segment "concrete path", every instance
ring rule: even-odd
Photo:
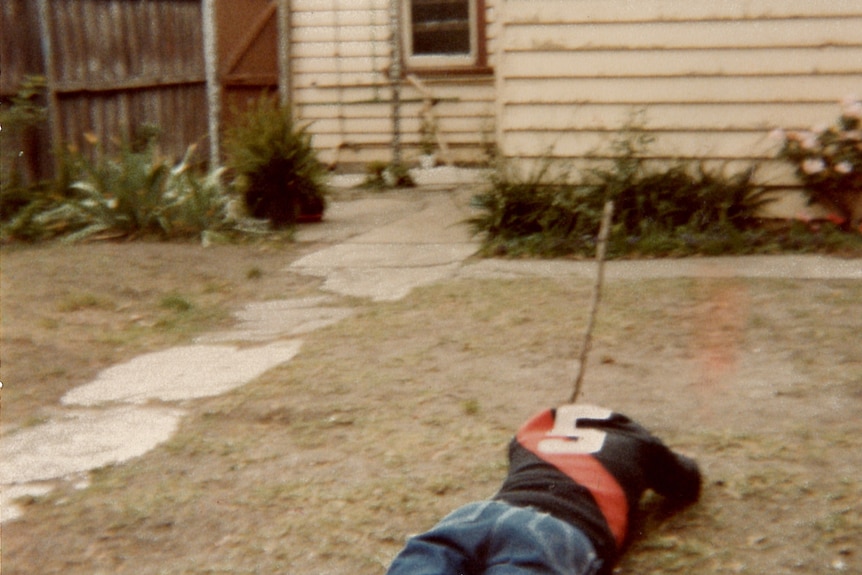
[[[694,277],[719,278],[725,277],[823,279],[862,279],[862,259],[845,259],[816,255],[784,255],[780,256],[701,257],[694,258],[605,262],[605,280],[636,281],[640,279]],[[514,278],[531,276],[595,278],[596,264],[590,261],[530,260],[513,260],[483,259],[462,267],[458,276],[478,278]]]
[[[231,330],[203,335],[192,344],[145,355],[103,371],[94,381],[69,391],[61,400],[63,409],[53,421],[12,432],[0,443],[0,521],[12,520],[22,512],[12,504],[15,497],[44,495],[60,480],[84,488],[91,469],[139,456],[171,437],[184,413],[184,402],[226,392],[293,358],[301,350],[301,335],[350,317],[354,312],[347,297],[383,302],[403,298],[414,288],[454,278],[515,278],[532,276],[594,278],[594,262],[482,260],[470,257],[479,247],[463,222],[470,214],[469,202],[477,176],[472,172],[447,169],[420,174],[425,187],[411,191],[360,194],[333,202],[323,223],[302,227],[296,240],[322,247],[287,266],[285,271],[323,278],[321,296],[250,304],[236,313],[237,324]],[[846,260],[817,256],[784,256],[776,257],[705,258],[607,263],[606,280],[631,281],[651,277],[708,277],[841,278],[862,279],[862,260]],[[156,408],[148,404],[152,399],[162,403]]]
[[[469,196],[461,192],[413,192],[423,195],[413,200],[416,210],[394,221],[380,225],[352,237],[341,243],[310,254],[293,263],[289,269],[295,272],[324,278],[322,289],[342,295],[365,298],[375,301],[397,300],[407,295],[413,288],[433,283],[456,275],[464,260],[474,254],[478,247],[463,222],[469,215]],[[368,201],[378,207],[380,200],[372,199],[355,202],[342,213],[337,210],[330,225],[337,230],[351,220],[351,210],[363,212]],[[308,238],[300,234],[300,242]],[[326,231],[315,229],[315,234]]]

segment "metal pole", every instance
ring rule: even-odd
[[[392,119],[393,123],[392,146],[392,163],[394,167],[401,167],[401,140],[400,111],[402,63],[401,44],[401,25],[399,13],[400,0],[390,0],[391,57],[390,78],[392,93]]]
[[[216,0],[204,0],[202,14],[207,103],[209,146],[209,159],[210,169],[216,169],[220,164],[220,129],[221,107],[221,88],[218,75],[218,67],[216,21]]]
[[[48,5],[48,0],[39,0],[38,4],[40,33],[41,39],[46,82],[46,89],[48,121],[52,148],[58,151],[63,143],[59,103],[56,86],[57,82],[53,43],[51,19],[51,12]],[[54,154],[54,167],[56,175],[60,172],[61,154]]]
[[[290,4],[289,0],[279,0],[277,8],[278,38],[279,91],[280,102],[284,107],[290,104],[291,96],[290,40],[291,29],[290,22]]]

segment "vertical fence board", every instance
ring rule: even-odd
[[[95,136],[106,149],[114,148],[121,141],[135,136],[141,126],[154,125],[160,129],[159,145],[163,153],[179,159],[190,145],[201,142],[207,135],[206,75],[204,70],[202,4],[201,0],[46,0],[46,22],[40,23],[38,4],[29,0],[2,0],[3,36],[0,46],[3,69],[0,97],[8,101],[28,75],[46,75],[45,62],[54,73],[48,88],[48,101],[56,102],[55,129],[51,144],[42,146],[43,162],[51,163],[50,156],[56,147],[73,146],[83,150],[92,149],[85,134]],[[45,43],[38,34],[40,29],[51,34]]]
[[[3,0],[0,4],[0,63],[2,67],[0,74],[0,96],[7,97],[15,94],[19,85],[27,75],[40,74],[44,73],[42,60],[40,56],[38,27],[38,14],[35,3],[30,0]],[[34,48],[29,50],[21,50],[21,45]]]
[[[28,76],[45,76],[44,63],[41,57],[39,29],[38,6],[33,0],[1,0],[0,5],[0,105],[5,110]],[[7,124],[0,133],[0,166],[5,174],[14,172],[26,182],[38,181],[51,172],[50,158],[40,150],[50,147],[50,135],[46,129],[37,127],[25,129],[20,126],[14,127]],[[21,50],[20,46],[29,46],[33,49]]]

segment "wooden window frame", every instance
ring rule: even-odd
[[[486,20],[486,0],[468,0],[470,8],[471,53],[467,55],[412,55],[412,42],[413,34],[411,22],[412,0],[401,0],[402,34],[403,57],[405,72],[423,76],[492,74],[493,70],[488,64]]]

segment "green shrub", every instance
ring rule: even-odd
[[[225,141],[228,167],[236,179],[236,187],[243,195],[250,214],[256,218],[267,219],[277,228],[293,226],[301,215],[321,214],[326,206],[324,184],[326,168],[318,159],[306,127],[295,125],[290,108],[281,106],[272,98],[263,96],[227,131]]]
[[[475,231],[485,233],[486,248],[493,246],[499,253],[524,251],[557,252],[550,245],[565,242],[566,238],[575,236],[584,211],[589,206],[577,202],[578,189],[568,183],[567,174],[552,174],[553,164],[546,160],[538,168],[524,176],[509,163],[500,162],[491,174],[490,190],[473,197],[473,205],[481,211],[469,220]],[[562,244],[561,251],[568,251]]]
[[[489,190],[474,197],[474,205],[480,212],[470,221],[475,231],[484,234],[484,252],[492,254],[560,256],[570,254],[588,256],[593,254],[603,206],[606,200],[614,200],[615,212],[608,248],[609,257],[631,254],[650,255],[682,255],[696,253],[750,252],[761,244],[757,212],[767,202],[765,190],[753,183],[754,168],[729,175],[722,169],[709,169],[700,162],[678,162],[669,166],[651,167],[643,159],[648,139],[641,133],[628,131],[614,146],[615,156],[608,167],[593,168],[575,182],[568,171],[547,160],[526,176],[504,163],[493,172]]]
[[[187,312],[194,308],[194,304],[186,297],[175,293],[164,296],[160,301],[160,306],[164,309],[173,311],[179,313]]]
[[[4,226],[4,235],[29,240],[60,236],[71,242],[100,233],[125,237],[152,234],[168,237],[191,236],[209,230],[225,229],[233,225],[228,210],[230,197],[221,181],[221,170],[215,170],[201,177],[191,167],[190,159],[195,149],[191,147],[181,162],[175,165],[158,153],[153,137],[141,146],[123,142],[116,157],[108,157],[94,136],[88,136],[88,141],[97,149],[91,157],[73,149],[64,154],[61,172],[52,186],[53,192],[34,202]]]
[[[174,167],[168,182],[168,195],[164,213],[169,228],[168,233],[172,236],[188,236],[207,231],[217,231],[230,229],[237,223],[230,209],[233,199],[223,182],[224,168],[218,168],[201,175],[192,170],[186,160]]]

